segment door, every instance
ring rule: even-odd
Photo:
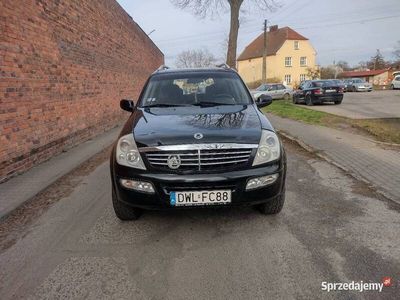
[[[276,86],[278,87],[277,88],[276,93],[277,99],[283,99],[286,92],[286,90],[285,86],[284,86],[280,84]]]

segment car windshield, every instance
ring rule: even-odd
[[[262,91],[267,90],[269,86],[268,86],[264,84],[255,89],[258,91]]]
[[[362,83],[365,82],[361,79],[355,79],[354,78],[353,83]]]
[[[244,85],[236,73],[220,72],[195,72],[179,73],[155,75],[151,78],[144,92],[141,102],[141,107],[157,107],[203,105],[234,105],[239,104],[241,105],[253,103]]]

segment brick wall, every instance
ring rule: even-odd
[[[0,182],[41,162],[60,152],[116,125],[119,120],[125,120],[128,116],[119,109],[119,99],[124,98],[136,99],[148,75],[164,62],[163,55],[142,30],[114,0],[0,0]]]

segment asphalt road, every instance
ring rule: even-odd
[[[355,119],[386,118],[400,118],[400,90],[385,90],[383,91],[361,92],[351,92],[345,93],[343,101],[341,105],[336,105],[329,103],[321,105],[316,105],[311,107],[303,106],[312,109],[342,116]]]
[[[25,207],[0,224],[0,299],[59,299],[308,299],[398,299],[400,288],[400,207],[378,196],[364,185],[353,180],[334,167],[304,152],[294,145],[287,144],[288,160],[287,203],[279,216],[264,216],[250,208],[243,208],[170,212],[148,212],[137,222],[119,222],[113,214],[110,196],[110,184],[106,154],[101,155],[72,174],[60,180]],[[393,278],[393,286],[383,288],[383,292],[333,291],[321,291],[321,282],[381,282],[385,275]]]

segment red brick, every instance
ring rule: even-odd
[[[71,0],[64,2],[56,2],[52,0],[28,0],[24,1],[2,0],[0,12],[0,28],[2,32],[0,36],[0,130],[1,151],[0,160],[0,182],[41,162],[68,148],[80,143],[110,128],[128,116],[119,109],[119,99],[124,98],[136,99],[148,75],[164,62],[163,55],[142,30],[114,0],[101,0],[91,1]]]

